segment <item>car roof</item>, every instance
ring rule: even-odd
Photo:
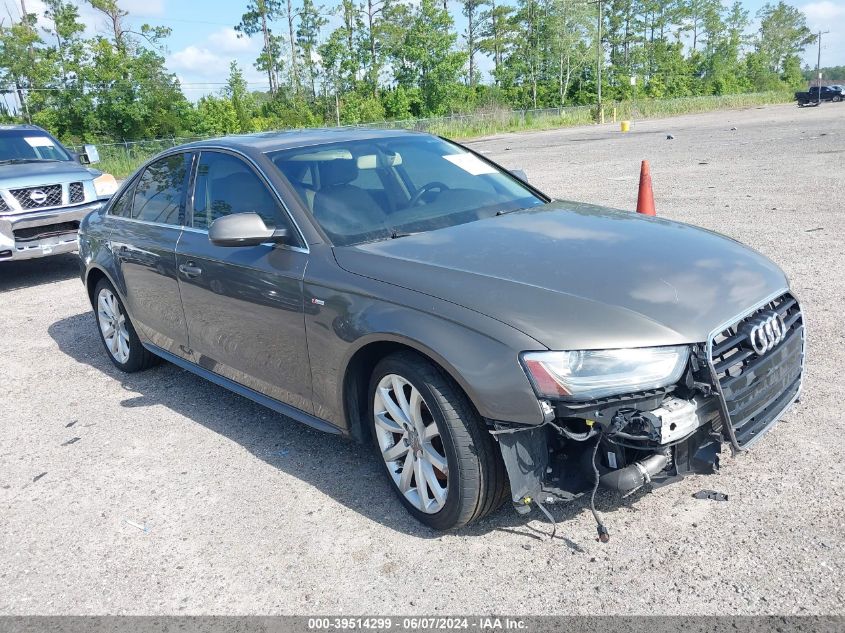
[[[180,148],[224,147],[237,150],[265,152],[320,145],[338,142],[368,140],[406,136],[418,136],[422,133],[401,129],[322,128],[311,128],[297,130],[265,132],[226,136],[188,143]]]
[[[44,132],[46,133],[46,130],[36,125],[28,124],[5,124],[0,126],[0,132],[5,131],[13,131],[24,130]]]

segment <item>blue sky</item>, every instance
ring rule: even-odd
[[[238,60],[253,89],[267,89],[266,77],[254,69],[253,63],[261,47],[259,38],[238,38],[233,26],[238,23],[247,0],[119,0],[119,5],[130,13],[130,23],[137,27],[146,22],[171,28],[173,33],[166,43],[167,66],[181,79],[186,95],[194,101],[204,94],[217,91],[226,78],[230,61]],[[790,3],[804,11],[810,28],[831,31],[822,41],[822,65],[845,65],[845,0],[799,0]],[[104,22],[84,2],[80,1],[82,17],[90,33],[104,31]],[[464,26],[459,3],[450,0],[450,10],[461,31]],[[747,0],[743,3],[753,16],[765,2],[761,0]],[[26,0],[28,11],[43,14],[43,3],[39,0]],[[5,4],[4,13],[17,13],[19,3],[15,0],[0,0]],[[816,48],[812,46],[805,56],[805,62],[815,66]],[[328,6],[336,6],[337,0],[322,0]],[[286,26],[277,24],[275,30],[286,33]],[[336,18],[332,20],[327,30],[336,26]],[[482,63],[480,67],[485,68],[490,65]]]

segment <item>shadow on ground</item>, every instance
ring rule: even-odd
[[[407,513],[396,498],[371,449],[338,436],[320,432],[285,417],[169,363],[135,374],[123,374],[111,364],[96,333],[93,319],[88,312],[57,321],[49,327],[48,332],[62,352],[79,362],[87,364],[120,383],[129,394],[121,403],[122,407],[139,408],[161,405],[237,443],[265,462],[306,483],[367,518],[403,533],[423,538],[437,538],[440,534],[421,525]],[[533,527],[506,504],[485,519],[455,533],[467,536],[477,536],[498,530],[534,540],[548,540],[552,526]],[[550,508],[558,522],[565,521],[590,509],[587,498]],[[557,540],[576,552],[583,552],[583,548],[561,534],[564,530],[558,529]],[[600,499],[601,506],[616,505],[611,495],[602,492]],[[536,509],[530,518],[545,520]]]
[[[79,276],[79,258],[74,252],[60,255],[17,261],[0,262],[0,292],[58,282]]]

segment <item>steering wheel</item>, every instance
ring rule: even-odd
[[[434,190],[440,190],[441,192],[450,188],[443,183],[438,181],[432,181],[422,186],[411,199],[408,204],[408,207],[416,206],[420,201],[425,193]]]

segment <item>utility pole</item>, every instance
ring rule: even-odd
[[[822,35],[830,33],[827,31],[823,32],[820,30],[817,35],[818,41],[817,73],[817,86],[818,90],[817,95],[817,105],[820,105],[821,99],[821,72],[820,68],[821,50],[821,43]]]

